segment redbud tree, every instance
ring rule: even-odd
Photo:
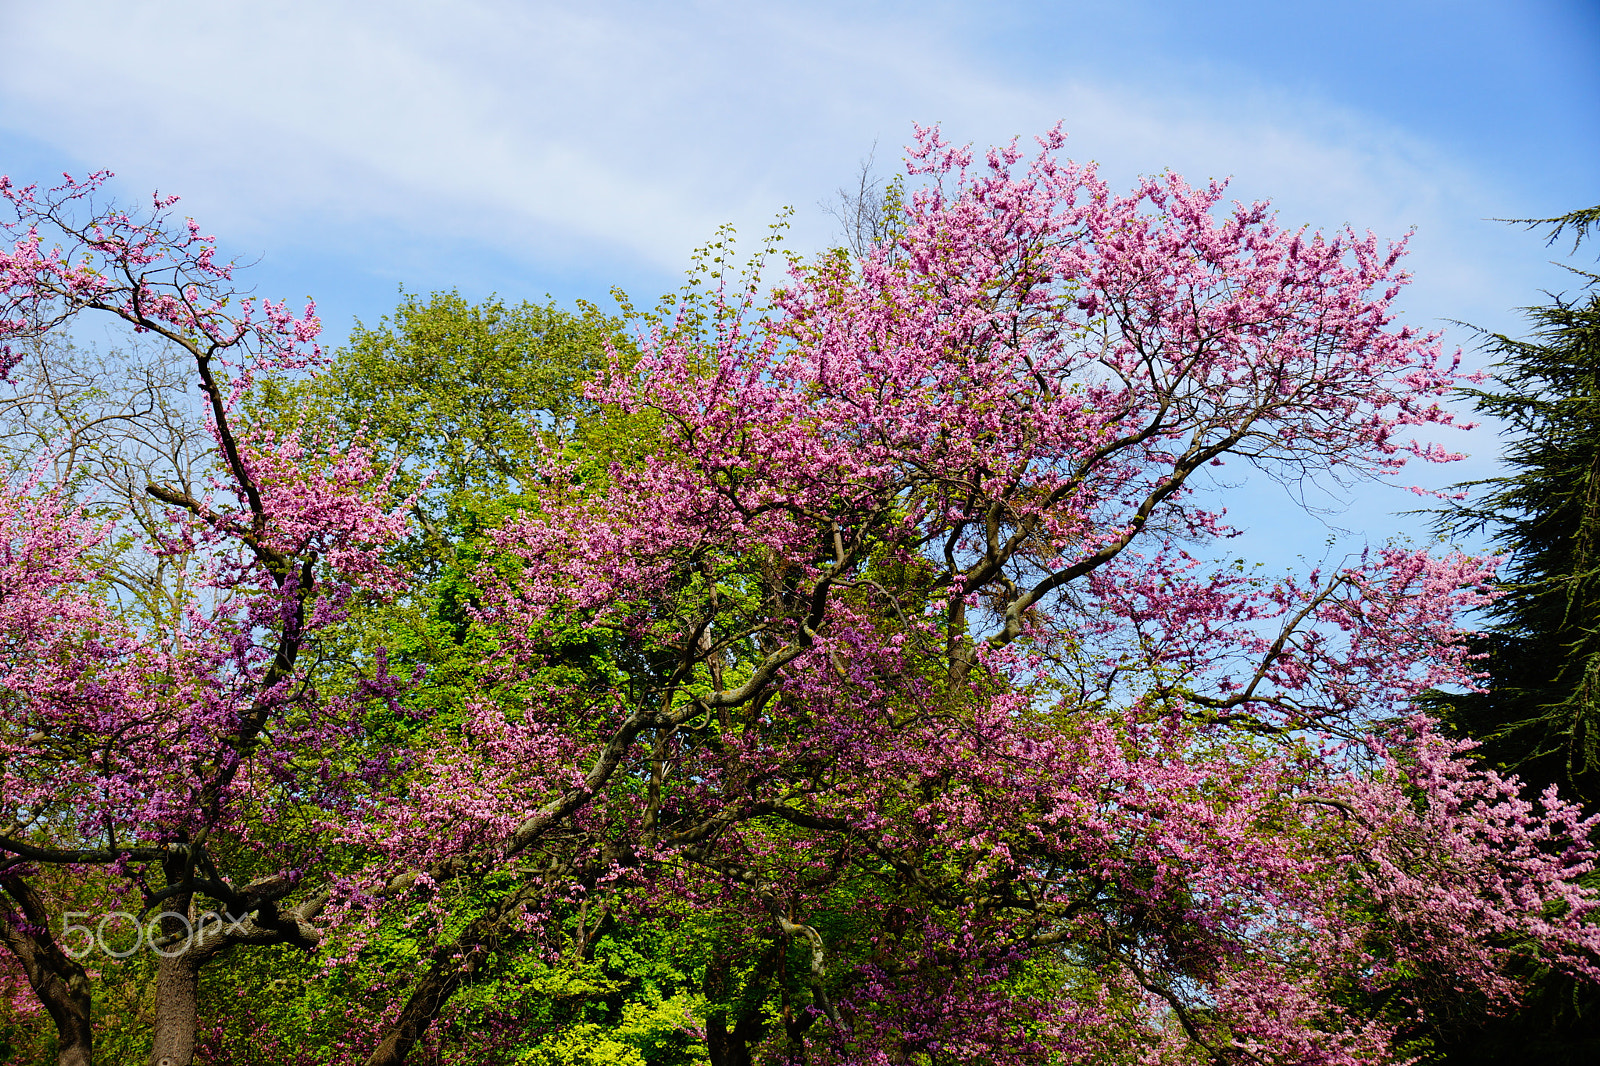
[[[1530,805],[1410,706],[1423,689],[1474,681],[1455,619],[1485,602],[1488,560],[1390,547],[1273,582],[1203,562],[1229,528],[1203,475],[1218,464],[1289,478],[1371,479],[1454,457],[1417,436],[1452,419],[1440,403],[1458,379],[1437,338],[1394,322],[1403,243],[1281,229],[1263,204],[1226,206],[1221,189],[1161,175],[1116,196],[1092,169],[1060,160],[1057,132],[1027,164],[1014,146],[974,158],[921,130],[908,167],[917,182],[892,240],[864,255],[797,264],[767,309],[743,286],[642,337],[638,361],[619,361],[589,389],[590,400],[662,427],[663,444],[636,464],[551,463],[543,504],[502,529],[478,618],[500,634],[503,692],[477,701],[470,726],[425,755],[404,799],[372,814],[353,835],[431,880],[491,869],[523,878],[515,906],[466,930],[421,971],[369,1063],[398,1063],[496,940],[519,928],[528,950],[580,952],[607,919],[717,914],[715,942],[693,961],[705,975],[704,1039],[713,1061],[916,1062],[1244,1061],[1343,1064],[1395,1061],[1436,1006],[1464,997],[1504,1010],[1516,1002],[1515,965],[1532,956],[1596,978],[1592,826],[1552,791]]]
[[[321,446],[313,429],[279,435],[237,429],[237,405],[257,374],[301,370],[318,362],[316,316],[238,293],[213,243],[192,221],[173,225],[165,198],[140,218],[99,200],[104,174],[47,190],[0,185],[13,216],[10,248],[0,252],[0,347],[7,372],[22,358],[26,341],[65,329],[82,314],[105,314],[183,354],[202,403],[201,422],[215,453],[202,481],[154,479],[136,488],[163,506],[156,529],[116,516],[93,520],[45,476],[53,456],[43,454],[33,476],[0,494],[0,614],[5,652],[0,737],[0,916],[5,941],[57,1026],[61,1062],[88,1063],[92,1038],[82,944],[62,944],[63,916],[48,914],[30,879],[46,866],[78,876],[85,887],[112,885],[141,917],[156,914],[149,936],[159,955],[151,1061],[187,1066],[194,1051],[198,974],[205,962],[243,944],[314,943],[320,932],[309,924],[327,900],[305,875],[318,861],[316,827],[337,812],[348,779],[366,786],[390,759],[330,759],[359,745],[363,706],[391,694],[380,665],[366,687],[334,697],[319,693],[309,668],[319,634],[342,618],[354,596],[384,596],[399,585],[379,554],[406,524],[385,503],[385,477],[360,449]],[[117,609],[111,580],[118,551],[143,551],[165,558],[169,612],[141,617]],[[227,920],[200,921],[204,899]]]

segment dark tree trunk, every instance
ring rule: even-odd
[[[704,991],[709,999],[729,1002],[726,1010],[708,1016],[705,1029],[708,1057],[712,1066],[752,1066],[751,1048],[767,1032],[761,1009],[764,977],[779,965],[780,946],[774,941],[756,968],[750,983],[736,996],[730,985],[729,960],[719,954],[715,955],[705,970]],[[731,1031],[728,1026],[730,1015],[735,1019]]]
[[[725,1016],[718,1015],[708,1018],[706,1026],[706,1044],[711,1066],[752,1066],[750,1045],[761,1038],[764,1028],[758,1015],[747,1015],[739,1017],[731,1032],[727,1029]]]
[[[92,1066],[91,1000],[87,976],[82,966],[63,951],[49,933],[49,919],[42,902],[32,888],[19,877],[0,877],[0,892],[16,903],[9,907],[0,896],[0,939],[20,962],[35,993],[51,1017],[57,1029],[58,1066]]]

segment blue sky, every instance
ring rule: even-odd
[[[120,0],[0,1],[0,170],[23,182],[108,166],[129,200],[170,191],[233,255],[259,261],[251,275],[265,296],[316,296],[331,340],[393,306],[397,286],[538,298],[601,297],[615,284],[644,299],[677,287],[689,250],[729,221],[753,239],[783,205],[797,208],[792,242],[803,251],[827,244],[835,224],[818,206],[873,147],[892,166],[914,123],[942,122],[951,138],[987,145],[1065,122],[1069,155],[1097,159],[1114,182],[1169,167],[1193,179],[1230,176],[1239,199],[1272,198],[1285,224],[1351,225],[1395,237],[1415,227],[1408,318],[1431,328],[1455,319],[1515,331],[1515,308],[1569,283],[1539,239],[1490,219],[1553,214],[1600,201],[1600,7],[1598,0],[1255,2],[1076,2],[542,3],[513,0],[207,3]],[[1363,493],[1337,522],[1376,540],[1405,525],[1387,516],[1416,499]],[[1483,473],[1496,448],[1491,432],[1458,443],[1478,456],[1471,464],[1428,476],[1434,484]],[[1316,554],[1320,530],[1300,526],[1288,543]],[[1284,500],[1269,493],[1257,500],[1270,515]]]

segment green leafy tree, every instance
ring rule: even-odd
[[[526,474],[554,440],[584,438],[592,449],[603,453],[621,443],[603,433],[587,434],[597,410],[583,395],[583,386],[607,363],[609,350],[629,350],[622,320],[584,304],[576,314],[549,304],[510,304],[493,297],[475,305],[454,290],[425,297],[403,292],[397,309],[372,328],[358,322],[330,370],[316,377],[264,383],[253,400],[256,417],[285,422],[305,410],[321,411],[398,466],[397,491],[417,496],[414,513],[421,531],[402,551],[424,583],[447,571],[458,546],[471,541],[473,533],[524,501]]]

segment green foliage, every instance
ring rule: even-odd
[[[637,316],[653,324],[692,336],[709,336],[718,327],[730,323],[745,296],[756,298],[762,289],[768,261],[777,256],[788,267],[796,267],[798,258],[783,245],[791,209],[785,209],[770,226],[756,254],[744,258],[739,254],[736,230],[730,223],[720,226],[712,240],[692,253],[686,283],[676,297],[664,297],[654,314]]]
[[[583,397],[583,386],[608,365],[613,352],[626,361],[633,353],[620,320],[586,304],[575,314],[548,304],[508,304],[494,297],[475,305],[453,290],[425,298],[403,292],[398,308],[372,328],[358,322],[328,370],[312,379],[261,382],[250,400],[256,421],[282,424],[309,414],[333,424],[344,438],[368,442],[381,458],[396,464],[395,492],[402,496],[416,495],[414,513],[422,532],[402,549],[402,561],[425,581],[439,576],[458,543],[468,542],[531,498],[538,486],[529,482],[546,452],[563,443],[605,456],[618,445],[615,432],[585,433],[597,420],[598,408]]]

